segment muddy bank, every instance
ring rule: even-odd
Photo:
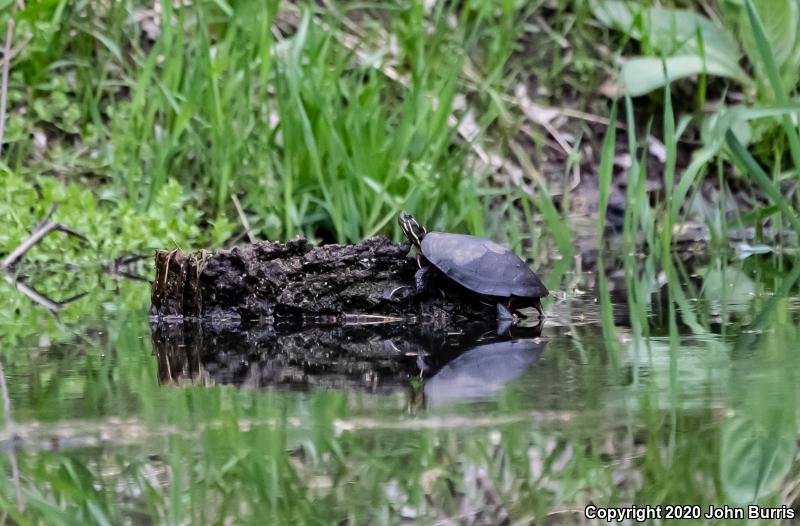
[[[262,241],[251,245],[213,252],[159,251],[156,255],[156,278],[152,288],[151,316],[158,319],[185,318],[197,319],[278,321],[283,320],[312,320],[316,323],[340,324],[353,319],[367,320],[371,317],[417,317],[438,326],[446,326],[463,319],[495,319],[495,307],[482,304],[463,291],[454,288],[445,294],[439,289],[423,294],[417,294],[414,287],[414,274],[418,268],[416,261],[408,256],[410,245],[394,243],[382,237],[373,237],[357,244],[312,246],[304,238],[282,243]]]

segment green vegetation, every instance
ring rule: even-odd
[[[700,269],[702,293],[641,321],[654,335],[637,337],[620,327],[608,335],[596,320],[566,328],[550,327],[541,361],[494,400],[430,409],[414,401],[413,388],[389,395],[323,390],[302,393],[200,385],[183,387],[160,385],[143,309],[124,304],[101,323],[76,327],[65,341],[57,336],[58,326],[41,325],[39,336],[23,326],[14,343],[6,330],[2,344],[16,352],[4,359],[19,446],[15,455],[26,512],[19,513],[13,477],[0,480],[0,509],[4,517],[22,524],[113,524],[151,520],[162,523],[269,522],[329,523],[338,521],[396,523],[404,517],[423,522],[471,514],[523,523],[553,515],[578,519],[589,502],[613,505],[683,502],[735,506],[755,501],[777,507],[796,491],[796,355],[792,343],[798,338],[789,298],[800,271],[775,279],[773,259],[748,259],[735,265]],[[583,317],[597,314],[591,296],[570,297],[568,307]],[[610,337],[617,338],[617,365],[606,361]],[[674,284],[665,293],[675,298],[695,294]],[[3,473],[13,473],[9,455],[0,457]],[[715,333],[715,323],[727,326],[725,335]]]
[[[792,201],[780,190],[781,183],[800,174],[800,144],[796,122],[800,105],[794,102],[797,82],[800,41],[796,2],[757,2],[747,0],[738,6],[731,2],[723,2],[723,18],[730,21],[731,31],[697,13],[680,9],[648,8],[625,2],[607,1],[595,3],[595,11],[599,19],[609,26],[624,30],[631,37],[641,41],[642,50],[655,57],[636,57],[624,60],[620,77],[623,89],[630,95],[641,95],[658,88],[665,91],[663,140],[667,150],[663,185],[667,204],[671,203],[662,231],[669,237],[674,226],[679,223],[679,211],[689,209],[685,200],[691,191],[696,193],[708,168],[716,166],[721,184],[720,192],[726,193],[731,173],[716,161],[730,161],[738,170],[738,174],[763,193],[768,205],[753,215],[747,210],[736,210],[736,222],[727,223],[728,211],[721,208],[704,217],[717,240],[728,238],[728,233],[720,230],[721,223],[730,228],[755,227],[761,230],[766,219],[780,212],[797,233],[796,198]],[[706,104],[707,74],[728,77],[741,83],[742,95],[747,104],[729,106],[721,99],[710,115],[700,114],[701,146],[676,182],[675,176],[675,153],[682,134],[691,121],[685,120],[675,125],[670,97],[670,81],[697,75],[699,97],[695,101],[699,110]],[[768,177],[746,148],[749,144],[758,158],[774,164],[774,176]],[[749,77],[739,67],[740,49],[744,49],[757,81]],[[629,151],[636,151],[636,143],[629,138]],[[635,123],[629,110],[628,126],[630,130]],[[782,225],[780,218],[776,218],[775,225]],[[638,168],[634,160],[633,173]]]
[[[74,0],[0,1],[0,41],[9,20],[14,20],[0,171],[0,258],[7,256],[47,214],[84,235],[89,241],[54,233],[30,250],[12,273],[0,272],[0,360],[11,403],[0,431],[0,521],[22,524],[221,523],[382,523],[452,521],[520,524],[582,517],[584,505],[688,504],[797,506],[797,306],[800,156],[797,87],[800,77],[800,8],[795,0],[636,3],[604,0],[316,2]],[[146,320],[148,287],[107,272],[118,258],[150,256],[155,248],[214,248],[239,242],[248,223],[256,238],[349,242],[379,233],[400,238],[394,217],[405,208],[431,229],[473,232],[505,241],[544,268],[553,314],[545,327],[543,359],[494,399],[439,408],[420,404],[417,384],[390,394],[317,389],[295,392],[200,385],[210,375],[198,364],[198,386],[161,385]],[[53,316],[14,289],[15,278],[58,300],[89,294]],[[149,260],[132,270],[150,279]],[[704,255],[690,252],[694,241],[703,241]],[[580,273],[584,259],[597,273]]]
[[[102,4],[66,1],[9,4],[0,22],[15,21],[3,163],[12,186],[23,180],[33,188],[50,178],[92,194],[111,223],[122,223],[117,213],[149,214],[169,181],[179,182],[187,203],[203,213],[186,221],[201,228],[188,238],[175,233],[182,246],[218,246],[232,230],[245,228],[232,198],[237,195],[254,236],[275,239],[304,235],[312,239],[345,242],[380,233],[399,234],[392,219],[401,208],[412,210],[433,228],[486,232],[537,253],[553,245],[568,262],[574,254],[569,216],[574,177],[592,179],[603,155],[616,157],[619,152],[599,149],[606,128],[596,125],[610,105],[596,93],[616,68],[613,61],[636,42],[643,57],[624,60],[618,81],[633,96],[664,88],[666,79],[698,84],[691,115],[682,100],[671,139],[657,133],[673,153],[662,187],[673,205],[665,231],[681,223],[710,167],[722,175],[721,199],[738,210],[717,210],[692,219],[707,222],[716,240],[726,238],[718,229],[758,226],[787,211],[773,191],[788,183],[800,159],[794,104],[800,36],[795,17],[783,17],[777,3],[796,10],[795,2],[722,2],[718,18],[677,7],[649,7],[617,1],[525,2],[469,2],[464,5],[411,3],[292,5],[275,2],[203,2],[177,8],[163,1],[149,7],[129,0]],[[627,193],[648,208],[647,174],[635,175],[646,156],[645,142],[627,134],[632,165]],[[759,162],[774,165],[771,191],[725,144],[729,129]],[[730,178],[743,178],[767,204],[761,211],[729,194]],[[118,237],[128,252],[156,242],[139,238],[140,232],[123,230]],[[626,216],[626,238],[657,221],[659,204],[644,224],[631,224],[631,210]],[[624,112],[631,132],[649,117],[632,106]],[[81,211],[71,200],[61,200],[57,218]],[[693,153],[686,140],[700,132],[701,145],[687,166],[684,159]],[[31,225],[16,220],[9,240],[22,238]],[[728,105],[726,89],[745,101],[746,105]],[[730,79],[730,87],[710,82],[713,74]],[[572,118],[567,124],[553,120],[558,114]],[[676,61],[692,66],[673,71]],[[743,55],[753,67],[739,67]],[[603,32],[598,21],[615,31]]]
[[[298,9],[275,2],[205,3],[175,10],[167,1],[150,9],[133,2],[112,2],[96,9],[87,2],[59,2],[48,4],[33,3],[11,14],[17,22],[15,41],[26,42],[12,64],[10,113],[4,162],[11,171],[30,176],[56,175],[81,182],[116,203],[124,200],[141,211],[150,207],[166,182],[173,178],[195,193],[196,204],[213,220],[237,218],[229,196],[238,194],[257,234],[273,239],[304,235],[350,242],[388,229],[401,206],[418,209],[438,227],[483,228],[481,211],[493,193],[485,177],[469,160],[472,140],[481,148],[484,130],[509,119],[501,99],[508,81],[504,69],[529,7],[508,5],[496,13],[487,2],[461,11],[440,6],[427,13],[421,4],[409,9],[399,4],[361,8],[312,10],[310,4]],[[482,119],[460,137],[454,123],[475,115],[454,107],[457,97],[481,108]],[[361,26],[346,18],[363,12]],[[478,78],[466,80],[467,71]]]

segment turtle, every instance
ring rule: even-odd
[[[429,287],[431,268],[436,268],[442,275],[475,294],[484,301],[492,302],[497,308],[498,319],[505,320],[513,319],[513,314],[522,308],[533,307],[537,309],[540,318],[544,316],[540,299],[549,295],[549,291],[538,277],[521,258],[502,245],[489,240],[469,235],[439,232],[429,232],[410,214],[402,211],[398,217],[399,224],[409,241],[416,247],[419,269],[415,275],[415,284],[418,294]]]

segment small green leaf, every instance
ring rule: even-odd
[[[662,58],[650,57],[638,57],[627,60],[622,67],[621,80],[626,93],[632,96],[640,96],[662,87],[669,82],[703,73],[735,79],[743,83],[747,83],[747,75],[736,65],[732,65],[724,61],[718,61],[712,55],[707,55],[705,64],[700,55],[683,55],[666,58],[662,63]],[[664,71],[666,65],[666,77]]]
[[[777,490],[792,465],[796,449],[796,425],[791,411],[782,411],[777,409],[767,416],[737,415],[727,420],[722,426],[721,441],[720,477],[726,493],[733,502],[740,504],[755,502],[760,498]]]
[[[593,15],[606,26],[623,32],[637,40],[646,41],[649,48],[667,56],[686,54],[696,54],[699,50],[698,34],[701,38],[706,54],[718,55],[734,65],[742,55],[733,35],[724,27],[693,11],[683,9],[645,8],[635,2],[607,1],[597,1],[592,4]]]
[[[637,17],[646,10],[642,7],[632,2],[627,2],[615,0],[609,0],[605,1],[598,1],[592,2],[591,9],[596,19],[606,26],[626,33],[637,40],[641,38],[642,34],[641,28],[635,24]]]
[[[750,302],[755,296],[755,285],[752,279],[745,273],[733,267],[721,268],[717,266],[701,271],[705,274],[703,282],[703,295],[707,300],[727,305],[728,310],[740,312],[747,310]]]
[[[753,0],[752,7],[762,22],[764,36],[767,42],[778,73],[782,78],[782,91],[788,91],[797,83],[800,73],[800,68],[797,67],[798,51],[800,47],[798,39],[798,24],[800,20],[798,16],[798,3],[794,0]],[[750,13],[745,9],[740,12],[740,27],[747,28],[741,32],[742,45],[749,59],[761,72],[762,76],[766,74],[765,68],[766,63],[754,28],[751,28]]]

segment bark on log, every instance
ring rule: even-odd
[[[247,321],[277,321],[289,319],[336,323],[357,319],[364,321],[371,316],[417,317],[441,327],[449,326],[461,319],[494,319],[495,308],[482,303],[458,288],[436,289],[429,293],[417,294],[414,287],[414,274],[418,268],[415,260],[408,256],[409,244],[399,245],[381,237],[374,237],[354,245],[333,245],[313,246],[303,239],[282,243],[262,241],[251,245],[215,252],[200,251],[191,253],[160,251],[156,254],[156,279],[153,284],[151,314],[157,318],[193,318],[219,320],[228,319]]]

